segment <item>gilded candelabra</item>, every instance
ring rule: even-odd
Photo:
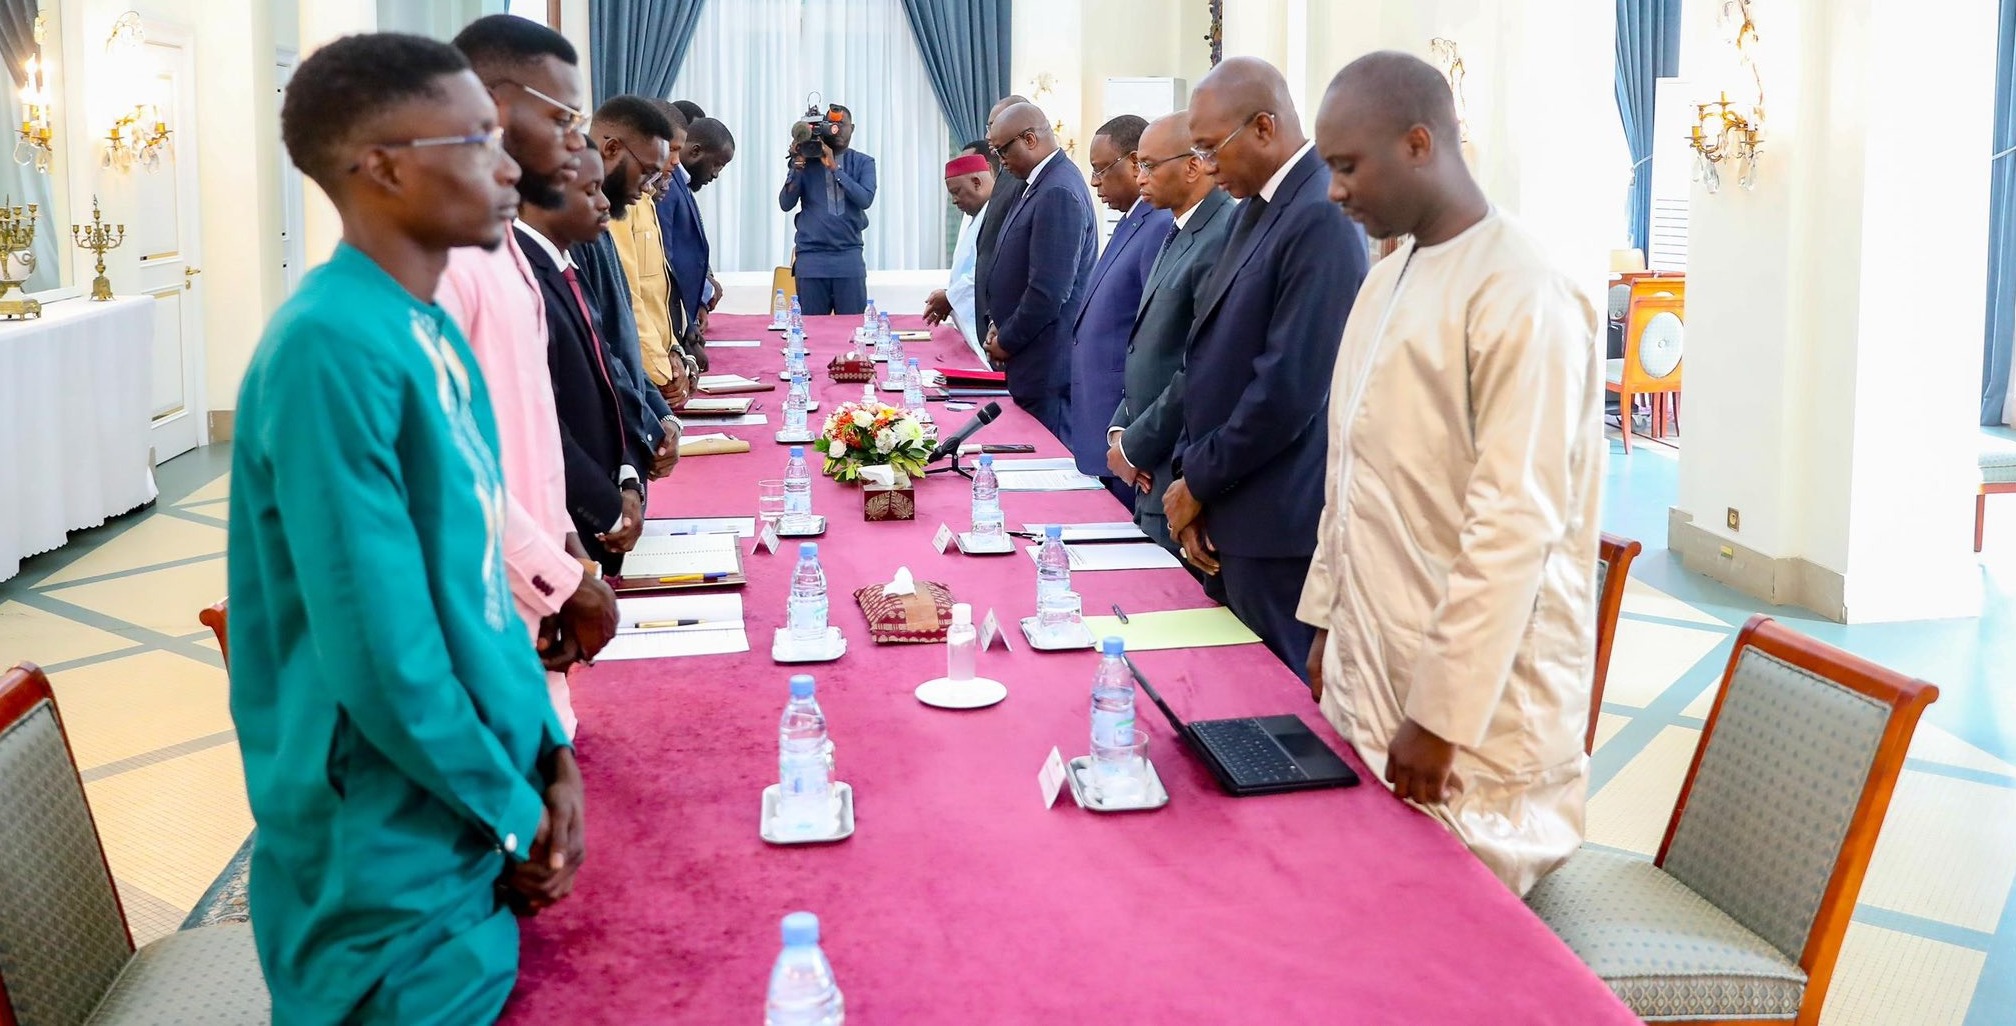
[[[34,272],[35,260],[32,251],[38,205],[14,206],[9,196],[4,204],[0,204],[0,319],[24,319],[40,317],[41,302],[25,295],[23,284]],[[8,293],[20,287],[23,295],[7,299]]]
[[[1688,142],[1696,154],[1693,176],[1711,193],[1718,191],[1721,181],[1719,165],[1728,160],[1738,169],[1738,184],[1746,190],[1754,187],[1763,144],[1765,112],[1763,79],[1755,54],[1759,34],[1750,11],[1750,0],[1724,0],[1717,19],[1735,51],[1738,63],[1750,78],[1754,100],[1747,104],[1733,103],[1725,90],[1715,102],[1696,104],[1696,118]]]
[[[102,220],[98,198],[93,196],[93,222],[89,225],[72,225],[73,239],[76,245],[96,254],[95,276],[91,297],[92,301],[111,301],[114,297],[106,272],[105,253],[122,244],[126,229],[124,225],[107,225]]]

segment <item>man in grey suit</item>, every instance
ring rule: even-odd
[[[1179,111],[1152,122],[1139,141],[1137,178],[1142,198],[1157,208],[1171,210],[1176,220],[1150,270],[1127,347],[1122,398],[1109,423],[1107,463],[1114,476],[1138,489],[1135,520],[1145,533],[1173,553],[1179,549],[1168,528],[1161,498],[1173,477],[1170,463],[1183,427],[1182,404],[1185,353],[1200,283],[1215,265],[1231,232],[1233,200],[1216,186],[1213,177],[1191,151],[1188,111]]]

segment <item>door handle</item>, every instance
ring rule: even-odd
[[[185,291],[193,289],[193,283],[188,280],[202,273],[200,268],[185,266],[184,270],[185,282]]]

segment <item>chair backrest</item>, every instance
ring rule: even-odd
[[[1624,325],[1624,347],[1621,382],[1625,390],[1635,394],[1680,390],[1683,378],[1686,317],[1685,316],[1685,278],[1640,278],[1631,282]]]
[[[1759,616],[1750,619],[1737,641],[1661,847],[1656,864],[1803,966],[1809,979],[1801,1022],[1815,1020],[1912,735],[1923,710],[1938,697],[1938,688],[1860,659]]]
[[[1603,533],[1600,538],[1596,580],[1597,609],[1596,649],[1585,750],[1592,753],[1621,604],[1628,582],[1629,567],[1642,550],[1642,545],[1637,541]]]
[[[217,640],[228,673],[229,665],[228,609],[228,598],[200,611],[198,619],[201,623],[212,630]]]
[[[772,290],[770,296],[774,298],[775,292],[782,291],[788,297],[796,295],[797,291],[794,275],[790,266],[780,266],[773,269]],[[766,298],[764,306],[765,312],[769,311],[770,298]]]
[[[39,668],[24,663],[0,678],[0,1024],[83,1024],[133,953],[132,942],[47,679]]]

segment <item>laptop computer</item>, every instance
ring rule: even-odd
[[[1322,788],[1355,786],[1361,781],[1354,771],[1296,716],[1286,715],[1187,722],[1178,717],[1130,658],[1127,663],[1136,681],[1158,707],[1176,733],[1208,767],[1225,792],[1234,796],[1262,795]]]

